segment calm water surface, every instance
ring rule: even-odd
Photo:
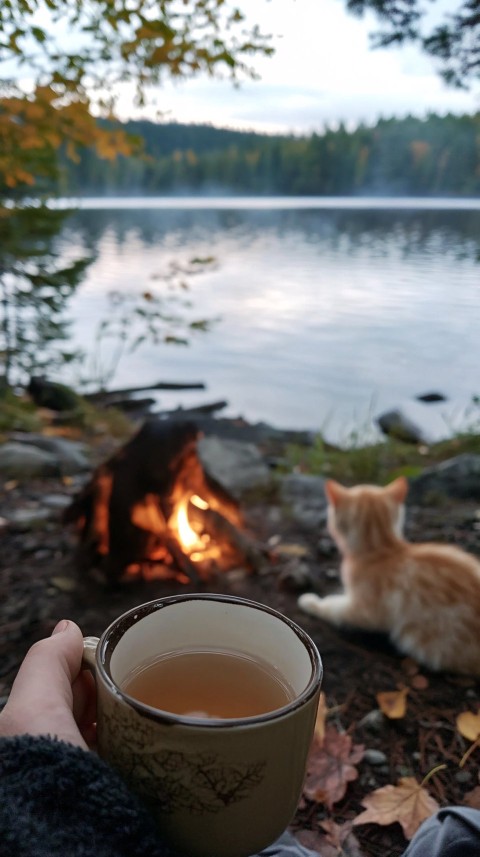
[[[210,333],[194,336],[189,348],[145,344],[120,362],[115,387],[160,381],[206,381],[207,391],[160,395],[163,407],[226,399],[230,407],[223,413],[269,422],[280,427],[322,429],[327,436],[346,442],[353,428],[363,430],[374,413],[408,401],[411,416],[426,406],[413,405],[415,395],[435,389],[450,397],[452,402],[429,411],[432,435],[440,436],[460,421],[464,405],[480,392],[480,261],[480,202],[321,200],[258,200],[83,200],[81,209],[71,217],[61,239],[70,253],[89,248],[97,254],[71,306],[75,341],[92,354],[96,327],[108,313],[108,293],[115,290],[127,293],[162,289],[158,278],[171,262],[186,263],[194,257],[215,256],[215,268],[188,278],[191,318],[219,318]],[[104,341],[103,361],[115,344]]]

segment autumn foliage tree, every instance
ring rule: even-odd
[[[242,12],[226,0],[88,0],[9,0],[0,5],[0,82],[3,89],[0,110],[0,184],[9,187],[32,183],[37,176],[32,168],[30,153],[34,154],[36,170],[50,176],[54,167],[52,155],[64,143],[69,155],[75,158],[77,145],[93,145],[101,155],[108,158],[131,150],[132,142],[121,129],[110,129],[98,125],[94,116],[113,117],[120,84],[134,84],[136,104],[143,105],[152,87],[169,77],[179,79],[204,73],[236,79],[242,75],[254,75],[247,58],[259,53],[268,54],[273,52],[268,40],[256,26],[247,29]],[[20,80],[30,80],[29,87],[19,85]]]
[[[86,264],[77,261],[73,268],[55,257],[55,238],[62,226],[62,216],[38,205],[43,191],[50,190],[58,174],[58,154],[62,149],[70,159],[77,159],[79,147],[92,146],[100,157],[110,159],[133,152],[138,142],[117,124],[99,123],[96,118],[113,119],[120,85],[134,83],[136,104],[143,105],[150,91],[167,77],[179,79],[204,73],[234,79],[254,74],[247,61],[257,53],[269,54],[272,50],[268,40],[256,26],[247,27],[242,12],[226,0],[39,0],[5,0],[0,5],[0,223],[8,238],[8,249],[0,246],[0,351],[7,383],[22,363],[20,351],[27,345],[25,329],[35,330],[35,317],[46,332],[44,312],[54,308],[57,316],[37,348],[51,346],[55,331],[65,334],[58,313],[63,301],[53,299],[56,288],[58,297],[75,287]],[[31,249],[26,248],[26,231],[20,227],[19,217],[23,225],[29,219]]]

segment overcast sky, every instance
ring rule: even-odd
[[[155,105],[136,114],[131,106],[131,92],[125,86],[120,103],[120,113],[123,118],[139,115],[153,119],[157,110],[163,111],[165,119],[186,122],[208,122],[216,125],[270,132],[310,133],[342,120],[347,123],[373,122],[381,116],[401,117],[409,113],[421,116],[428,112],[472,112],[480,109],[480,92],[463,92],[446,87],[437,73],[434,61],[413,47],[372,50],[369,45],[369,34],[378,23],[373,16],[360,20],[346,13],[345,0],[238,0],[238,4],[251,20],[273,35],[277,53],[271,58],[259,58],[253,62],[262,80],[244,82],[238,90],[226,81],[213,81],[204,77],[174,85],[166,83],[158,93]],[[451,0],[437,0],[438,4],[452,8]]]

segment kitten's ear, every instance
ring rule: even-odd
[[[396,479],[386,486],[386,489],[390,495],[397,502],[402,504],[405,500],[406,496],[408,492],[408,481],[405,476],[401,476]]]
[[[325,483],[324,489],[328,501],[332,506],[336,506],[345,495],[347,491],[341,484],[334,480],[328,479]]]

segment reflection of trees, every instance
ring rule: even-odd
[[[0,211],[0,372],[3,382],[10,385],[26,382],[31,375],[55,370],[75,359],[75,352],[68,343],[68,321],[66,313],[70,299],[75,292],[91,260],[90,256],[67,253],[58,253],[58,237],[67,214],[63,211],[54,211],[43,205],[23,203],[16,206],[1,206]]]
[[[264,779],[265,761],[250,761],[228,765],[222,764],[217,755],[212,753],[187,753],[157,748],[158,742],[154,727],[149,723],[130,722],[118,712],[105,718],[108,735],[106,750],[109,760],[140,793],[154,802],[160,810],[167,813],[185,809],[195,814],[215,813],[225,807],[249,797],[251,793]]]
[[[70,242],[79,240],[90,250],[98,250],[98,245],[108,232],[119,246],[128,247],[128,241],[134,238],[149,246],[164,247],[172,234],[178,248],[196,239],[211,247],[228,237],[246,245],[262,231],[283,237],[298,234],[300,239],[313,243],[321,243],[332,249],[347,248],[350,253],[362,247],[384,252],[390,241],[392,246],[399,247],[405,257],[437,244],[441,247],[457,247],[459,253],[475,259],[480,250],[480,211],[456,210],[372,209],[350,210],[339,208],[335,209],[283,210],[143,210],[86,210],[77,212],[71,219],[64,233]]]

